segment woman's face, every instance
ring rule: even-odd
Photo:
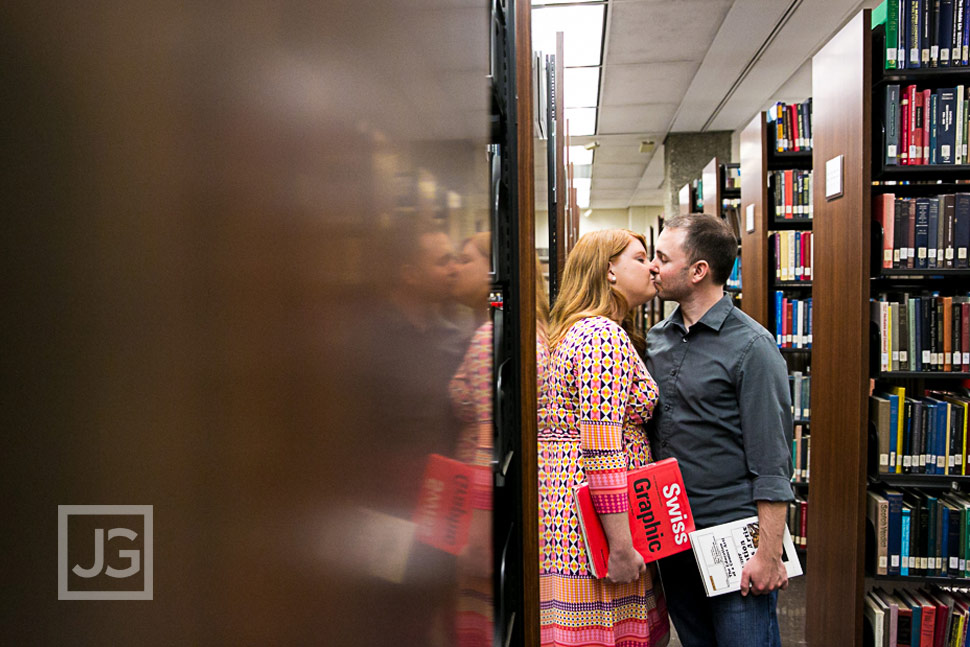
[[[649,270],[649,260],[645,249],[638,239],[631,237],[630,242],[621,254],[614,258],[610,263],[610,270],[617,281],[612,285],[626,300],[630,308],[644,304],[655,296],[657,292]]]
[[[489,281],[490,261],[473,242],[469,241],[463,247],[457,261],[457,278],[454,291],[454,298],[464,305],[474,308],[481,308],[487,305]]]

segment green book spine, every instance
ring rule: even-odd
[[[899,6],[897,0],[888,0],[886,4],[887,13],[886,30],[886,48],[885,69],[897,69],[898,36],[899,22]]]

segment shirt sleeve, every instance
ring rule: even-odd
[[[616,325],[604,324],[593,331],[577,357],[580,400],[580,426],[582,463],[595,509],[600,514],[627,512],[628,507],[626,475],[627,469],[627,458],[623,445],[623,420],[628,396],[632,385],[633,369],[631,358],[635,353],[625,332]]]
[[[793,426],[790,394],[787,376],[787,365],[773,342],[765,336],[758,336],[746,349],[738,368],[737,393],[741,417],[741,425],[747,468],[753,476],[753,500],[781,502],[794,500],[791,484],[792,468],[791,447]]]

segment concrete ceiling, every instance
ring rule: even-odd
[[[760,111],[776,101],[802,101],[811,94],[811,57],[857,10],[879,4],[871,0],[608,0],[608,6],[596,136],[572,137],[572,145],[598,141],[592,168],[591,207],[595,209],[663,204],[663,142],[668,132],[738,131]],[[545,208],[544,153],[537,148],[537,208]],[[638,152],[642,140],[657,142],[653,153]]]

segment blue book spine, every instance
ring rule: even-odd
[[[807,342],[805,345],[806,348],[812,348],[812,300],[810,296],[808,299],[805,299],[805,308],[808,313],[808,335]],[[967,196],[970,198],[970,195]]]
[[[937,145],[938,133],[938,93],[932,93],[930,96],[930,108],[929,106],[930,123],[929,146],[930,164],[938,164],[938,149]]]
[[[956,257],[955,266],[959,268],[967,268],[970,264],[970,193],[957,193],[955,197],[954,222],[954,241]]]
[[[941,0],[939,22],[939,46],[940,44],[939,63],[940,67],[949,67],[952,47],[953,7],[954,0]]]
[[[899,399],[897,395],[887,393],[882,396],[889,400],[890,404],[890,416],[889,469],[890,473],[896,473],[900,470],[896,469],[897,465],[901,465],[902,460],[898,453],[899,449],[897,441],[898,433]]]
[[[909,576],[909,548],[911,537],[911,509],[905,506],[902,510],[901,556],[900,575],[905,576]]]
[[[937,143],[939,150],[938,160],[940,164],[954,164],[955,158],[956,128],[955,120],[956,110],[956,88],[939,88],[938,93],[938,132]]]
[[[937,406],[935,401],[929,400],[924,400],[924,407],[927,412],[927,426],[926,431],[927,435],[926,442],[926,474],[937,474],[936,450],[937,444],[936,435],[936,425],[937,417],[936,412]]]
[[[889,511],[888,538],[888,550],[889,556],[888,575],[899,575],[901,566],[901,540],[902,518],[902,495],[898,492],[893,493],[888,491],[883,494],[888,502]]]
[[[916,215],[914,231],[916,258],[915,267],[920,268],[926,268],[928,260],[928,246],[930,202],[928,198],[918,198],[916,201]]]
[[[967,9],[965,0],[960,0],[964,5],[962,35],[962,52],[961,63],[964,67],[970,64],[970,41],[970,13]]]
[[[775,292],[775,308],[776,340],[778,348],[782,348],[784,343],[783,334],[783,320],[785,315],[783,305],[784,294],[781,290]]]
[[[922,334],[922,325],[921,300],[917,298],[910,298],[910,307],[914,310],[915,333],[915,340],[916,344],[913,350],[915,361],[915,371],[922,371],[922,354],[921,350]]]

